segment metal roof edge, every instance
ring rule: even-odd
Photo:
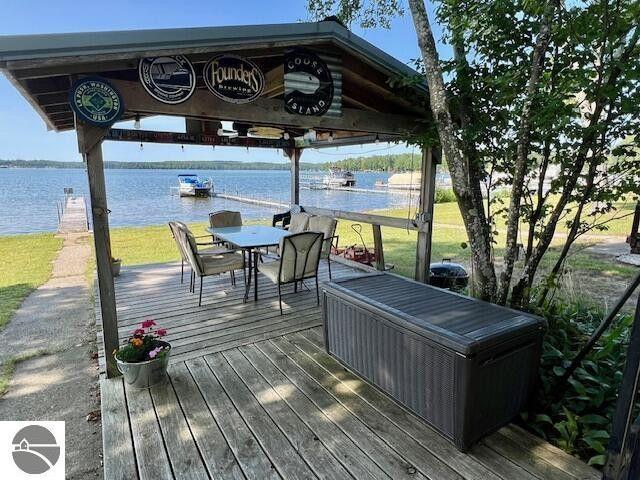
[[[112,54],[140,51],[165,50],[180,48],[194,48],[220,45],[222,43],[234,45],[256,42],[282,41],[298,39],[333,39],[341,46],[358,53],[386,70],[406,75],[417,75],[415,70],[334,21],[329,21],[274,24],[203,27],[93,32],[17,35],[0,36],[0,63],[23,60],[32,60],[89,55]],[[425,90],[427,86],[418,86]]]

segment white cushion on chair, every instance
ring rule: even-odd
[[[258,271],[266,276],[270,280],[274,283],[278,283],[278,277],[280,266],[280,261],[279,260],[271,262],[258,263]]]
[[[288,230],[292,233],[299,233],[305,231],[307,228],[309,220],[311,216],[306,213],[297,213],[291,215],[291,219]]]
[[[212,275],[216,274],[244,268],[244,260],[242,255],[237,253],[224,253],[217,255],[203,255],[200,257],[202,263],[204,275]]]
[[[325,241],[334,236],[337,225],[337,219],[327,216],[319,215],[317,216],[313,216],[309,219],[307,231],[310,231],[323,233]],[[332,244],[328,241],[323,242],[322,253],[323,257],[327,255]]]

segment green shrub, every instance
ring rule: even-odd
[[[536,312],[548,320],[548,330],[545,335],[540,372],[540,381],[529,411],[521,415],[525,425],[536,433],[569,453],[580,457],[591,465],[602,466],[605,461],[605,452],[609,437],[618,389],[622,376],[632,321],[632,315],[619,315],[614,322],[565,385],[559,385],[558,381],[571,361],[603,318],[603,314],[591,305],[580,303],[557,303],[552,307]]]
[[[445,203],[456,202],[456,198],[454,193],[452,189],[444,188],[436,188],[435,194],[434,199],[435,197],[435,203]]]

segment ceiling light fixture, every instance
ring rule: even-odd
[[[333,133],[331,130],[329,133],[328,139],[327,139],[330,143],[334,141],[334,138]]]
[[[141,122],[140,115],[138,114],[136,114],[133,126],[134,129],[139,130],[141,129]]]
[[[377,133],[376,132],[375,143],[377,144],[381,143],[380,142],[379,134]]]

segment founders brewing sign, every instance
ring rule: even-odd
[[[213,58],[204,66],[203,75],[206,85],[213,94],[225,101],[233,103],[247,103],[253,101],[262,94],[265,84],[264,75],[258,66],[250,60],[234,55],[223,54]]]
[[[324,61],[314,53],[307,50],[298,49],[287,53],[284,58],[284,65],[285,107],[288,112],[303,115],[315,116],[324,115],[331,106],[334,94],[334,86],[331,72]]]
[[[168,104],[178,104],[187,100],[194,92],[196,85],[196,77],[192,64],[184,57],[179,55],[177,56],[149,57],[141,59],[139,65],[139,74],[140,80],[143,86],[150,95],[160,102]]]
[[[99,77],[86,77],[75,82],[72,86],[69,93],[69,103],[75,113],[79,119],[87,123],[99,126],[109,126],[116,122],[122,115],[124,111],[124,106],[122,98],[117,90],[105,80]]]

